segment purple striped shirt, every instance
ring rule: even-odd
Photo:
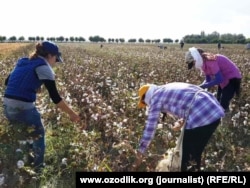
[[[207,125],[224,116],[224,110],[221,106],[217,100],[211,93],[206,91],[202,89],[198,86],[186,83],[177,82],[173,82],[165,85],[158,86],[153,95],[151,99],[148,111],[148,116],[146,125],[144,130],[143,135],[140,141],[139,152],[144,153],[154,136],[157,126],[158,122],[161,112],[169,113],[179,118],[186,119],[185,129],[192,129],[197,127],[201,127]],[[196,92],[198,92],[196,96],[195,95]],[[194,95],[195,97],[193,101]]]

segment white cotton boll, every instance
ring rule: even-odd
[[[98,165],[95,164],[93,168],[93,171],[97,171],[98,169]]]
[[[99,119],[98,118],[98,114],[92,114],[91,117],[92,118],[95,120]]]
[[[59,121],[61,117],[60,113],[57,117],[57,121]]]
[[[182,126],[181,125],[178,121],[174,123],[174,126],[178,127]]]
[[[28,156],[26,155],[23,156],[23,160],[26,164],[28,161]]]
[[[124,119],[123,122],[123,123],[127,123],[128,121],[128,119]]]
[[[176,151],[175,148],[171,148],[167,150],[167,157],[159,161],[157,165],[155,170],[158,172],[170,172],[179,171],[180,165],[179,157],[177,156],[180,156],[179,151]]]
[[[16,152],[21,152],[22,153],[23,152],[22,149],[18,148],[17,150],[16,148]]]
[[[88,136],[88,132],[86,130],[82,130],[82,134],[85,136]]]
[[[211,164],[211,160],[207,159],[205,161],[206,166],[207,165]]]
[[[109,115],[111,114],[107,114],[102,116],[101,115],[100,119],[106,119],[111,116]]]
[[[72,103],[72,98],[71,100],[70,96],[67,96],[65,100],[67,102],[70,104]]]
[[[233,123],[234,128],[235,127],[237,127],[237,122],[235,120]]]
[[[0,186],[2,186],[4,184],[5,180],[4,174],[0,174]]]
[[[76,147],[75,152],[79,153],[79,149],[77,148]]]
[[[136,97],[137,100],[137,94],[138,93],[134,92],[132,93],[132,97]]]
[[[172,140],[173,138],[173,136],[171,132],[168,132],[167,136],[168,140]]]
[[[63,158],[61,163],[65,165],[67,165],[67,158]]]
[[[163,124],[159,123],[157,126],[157,129],[162,129],[163,128]]]
[[[233,118],[239,119],[240,115],[240,112],[239,112],[233,116],[235,117]]]
[[[122,124],[123,126],[122,122],[119,122],[117,125],[117,127],[122,128]]]
[[[247,124],[247,121],[245,120],[244,119],[243,123],[246,127]]]
[[[30,144],[33,144],[34,140],[33,142],[33,139],[29,139],[26,141]]]
[[[17,165],[17,166],[19,169],[23,167],[24,167],[24,161],[22,160],[18,160]]]
[[[26,143],[26,141],[24,140],[20,140],[18,141],[20,145],[25,145]]]

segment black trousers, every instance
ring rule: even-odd
[[[235,78],[232,79],[231,78],[227,86],[222,89],[219,85],[218,87],[217,94],[217,98],[221,105],[225,110],[225,111],[229,110],[230,101],[231,101],[235,94],[238,96],[240,95],[240,91],[241,79]]]
[[[212,123],[205,126],[192,129],[184,130],[184,134],[182,146],[182,158],[181,171],[200,171],[201,163],[201,157],[204,150],[210,138],[220,123],[220,118]]]

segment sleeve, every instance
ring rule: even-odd
[[[56,84],[54,80],[42,80],[45,86],[49,93],[50,98],[52,99],[53,103],[57,104],[63,99],[60,96],[56,87]]]
[[[138,149],[141,153],[145,153],[146,149],[147,149],[151,142],[154,137],[157,126],[157,123],[161,112],[160,110],[157,106],[151,105],[155,107],[151,107],[153,108],[149,109],[149,113],[146,125],[143,132],[143,135],[140,141],[139,145],[139,149]]]
[[[7,78],[5,80],[5,86],[7,86],[9,80],[10,74],[9,74]]]
[[[204,84],[211,81],[211,76],[210,75],[206,75],[205,78],[205,79],[202,83],[201,85],[200,83],[200,87]]]
[[[205,83],[203,83],[199,86],[204,89],[204,88],[208,88],[212,87],[216,85],[219,85],[222,81],[223,83],[223,77],[221,71],[219,71],[215,74],[215,78],[211,80],[211,78],[209,79],[208,80],[206,75],[206,79]]]

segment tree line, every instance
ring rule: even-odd
[[[250,43],[250,38],[247,39],[243,34],[231,34],[229,33],[225,34],[221,34],[215,31],[210,34],[206,34],[203,30],[200,34],[193,34],[184,36],[181,40],[177,39],[174,40],[170,38],[158,39],[145,39],[141,38],[137,39],[133,38],[126,41],[129,43],[177,43],[181,41],[185,42],[186,43],[198,43],[196,44],[203,43],[216,43],[220,42],[226,44],[243,44]],[[45,40],[45,37],[35,36],[37,37],[28,37],[27,40],[24,36],[16,37],[17,36],[12,36],[8,38],[5,36],[1,36],[0,34],[0,42],[28,42],[41,41]],[[68,37],[61,36],[57,37],[47,37],[46,40],[57,42],[84,42],[87,40],[83,37],[73,37],[75,36]],[[126,42],[124,38],[110,38],[106,39],[97,35],[95,36],[91,36],[87,39],[91,42],[99,42],[106,43],[104,42],[115,43],[124,43]]]

